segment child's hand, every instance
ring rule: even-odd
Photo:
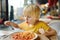
[[[39,31],[42,35],[43,34],[45,33],[44,29],[40,28]]]
[[[11,22],[10,21],[6,21],[3,23],[7,26],[10,26],[11,24]]]

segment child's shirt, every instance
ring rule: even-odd
[[[24,22],[20,24],[18,24],[19,28],[20,28],[26,31],[30,31],[33,32],[38,33],[40,28],[43,28],[45,30],[43,31],[48,31],[50,27],[45,23],[42,21],[40,21],[34,25],[29,25],[25,22]]]

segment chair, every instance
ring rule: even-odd
[[[49,26],[57,31],[58,39],[59,40],[60,40],[60,20],[56,21],[51,21],[49,24]]]
[[[50,27],[54,29],[58,32],[60,31],[60,21],[51,21],[49,24]]]

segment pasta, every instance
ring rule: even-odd
[[[12,38],[11,36],[12,40],[31,40],[35,37],[34,33],[28,32],[19,32],[12,34]]]

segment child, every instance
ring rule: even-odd
[[[9,21],[5,22],[5,25],[9,26],[13,26],[17,28],[19,28],[26,31],[30,31],[38,34],[41,34],[46,35],[44,36],[52,40],[56,40],[56,31],[48,26],[47,24],[42,21],[39,21],[40,15],[40,8],[36,5],[31,4],[33,5],[29,5],[25,7],[23,13],[25,20],[26,21],[20,24],[16,24],[12,22]],[[42,40],[45,40],[43,37]],[[41,38],[41,35],[40,36]]]

